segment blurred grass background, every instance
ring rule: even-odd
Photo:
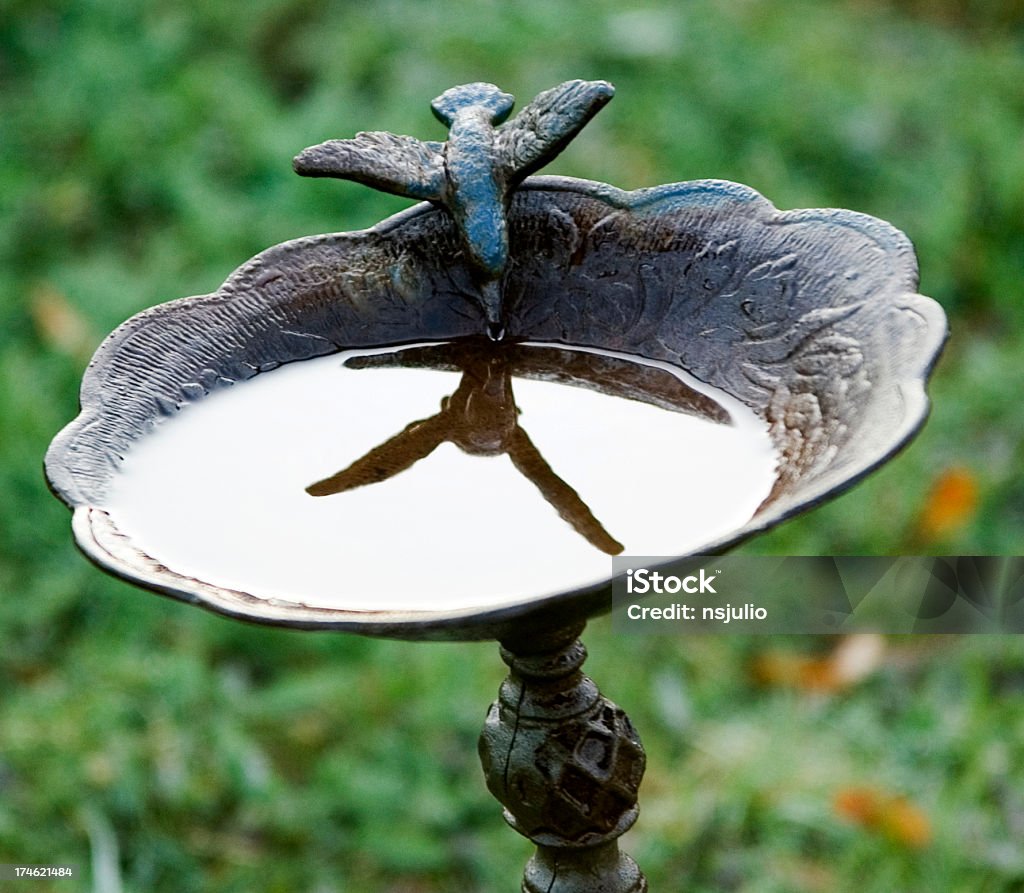
[[[349,183],[296,179],[289,160],[303,146],[371,128],[442,139],[428,101],[452,84],[489,79],[525,100],[566,78],[608,78],[618,96],[550,170],[631,188],[707,176],[748,182],[783,208],[839,206],[879,215],[907,232],[918,246],[924,291],[947,308],[953,335],[933,382],[934,414],[920,438],[892,464],[844,497],[745,548],[797,554],[1019,554],[1024,537],[1024,289],[1024,3],[975,0],[700,0],[632,6],[611,2],[348,3],[301,0],[213,0],[189,10],[176,4],[106,0],[6,0],[0,21],[0,862],[79,862],[80,881],[22,882],[24,890],[165,891],[514,891],[531,846],[504,826],[477,767],[475,736],[504,673],[494,645],[415,645],[253,628],[195,611],[104,577],[73,550],[66,510],[48,495],[39,468],[47,442],[75,414],[77,382],[99,338],[134,312],[163,300],[214,290],[233,268],[266,246],[301,235],[366,227],[406,203]],[[913,638],[861,643],[728,637],[616,640],[600,618],[588,627],[589,672],[632,716],[650,752],[638,826],[623,841],[659,891],[1024,891],[1024,648],[1018,637]]]

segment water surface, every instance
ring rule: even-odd
[[[352,610],[435,610],[507,604],[604,580],[611,574],[611,557],[571,525],[497,444],[496,455],[471,455],[448,439],[397,475],[330,495],[314,497],[306,490],[388,442],[414,422],[436,418],[467,380],[461,372],[422,368],[347,368],[345,361],[361,350],[295,363],[213,393],[183,408],[133,445],[116,476],[106,506],[118,527],[151,556],[178,573],[256,596]],[[730,424],[553,381],[513,378],[515,420],[553,474],[575,492],[609,537],[631,555],[676,555],[690,551],[746,523],[772,487],[777,459],[763,421],[739,402],[663,363],[661,367],[684,384],[712,398],[728,415]]]

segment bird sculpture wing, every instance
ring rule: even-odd
[[[421,141],[413,137],[383,132],[364,132],[351,139],[332,140],[307,148],[294,159],[293,168],[302,176],[349,179],[379,190],[419,200],[440,201],[445,193],[446,181],[442,143]]]
[[[539,94],[516,115],[514,119],[497,131],[496,139],[499,161],[504,165],[507,182],[514,184],[540,169],[560,153],[593,116],[610,101],[614,93],[612,85],[604,81],[572,80]]]

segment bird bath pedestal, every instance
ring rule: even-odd
[[[586,180],[530,176],[559,151],[613,95],[608,83],[573,81],[543,93],[506,124],[513,98],[484,83],[454,88],[433,102],[450,135],[445,144],[375,132],[306,149],[294,162],[302,175],[344,177],[424,201],[366,231],[309,237],[274,246],[243,265],[214,294],[171,301],[129,319],[102,343],[83,379],[80,415],[53,440],[45,465],[54,492],[72,509],[75,541],[98,566],[141,586],[236,618],[275,625],[417,640],[498,640],[510,673],[487,717],[479,748],[487,781],[511,826],[537,844],[522,889],[552,893],[645,891],[645,878],[616,842],[635,820],[644,751],[628,718],[580,670],[586,653],[578,637],[588,617],[610,608],[611,554],[675,556],[719,552],[841,492],[891,457],[918,430],[928,410],[924,384],[945,336],[945,317],[934,302],[917,294],[917,266],[909,240],[882,220],[842,210],[779,211],[747,186],[707,180],[627,192]],[[694,494],[709,481],[716,486],[715,512]]]

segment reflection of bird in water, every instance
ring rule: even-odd
[[[432,102],[433,113],[450,129],[447,142],[429,142],[385,132],[360,133],[354,139],[332,140],[307,148],[294,159],[295,171],[306,176],[351,179],[382,190],[418,200],[427,200],[447,207],[455,219],[463,246],[481,278],[481,295],[491,337],[501,338],[503,326],[500,292],[497,283],[508,261],[507,205],[514,186],[558,155],[593,115],[611,99],[614,89],[606,81],[568,81],[539,95],[505,126],[497,129],[511,111],[515,99],[491,84],[477,83],[451,88]]]
[[[443,399],[439,414],[415,422],[339,472],[306,488],[312,496],[326,496],[386,480],[411,467],[447,440],[471,455],[490,456],[508,454],[514,466],[539,489],[544,497],[569,524],[597,548],[609,554],[618,554],[625,548],[606,531],[577,492],[553,471],[521,426],[512,388],[512,375],[561,381],[639,400],[727,424],[730,417],[713,401],[687,387],[668,371],[606,356],[585,354],[542,346],[500,345],[480,338],[372,356],[354,357],[347,365],[362,368],[385,366],[456,369],[463,373],[455,393]]]
[[[453,394],[443,399],[440,412],[428,418],[411,423],[403,431],[372,450],[345,469],[308,487],[307,492],[314,496],[325,496],[385,480],[410,467],[447,440],[471,455],[495,456],[507,453],[516,468],[534,483],[563,519],[595,546],[608,554],[619,554],[624,546],[609,535],[575,490],[553,471],[519,424],[507,358],[501,351],[469,350],[461,357],[463,372],[459,386]]]

